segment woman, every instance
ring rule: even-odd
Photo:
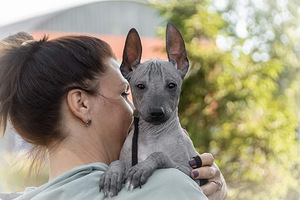
[[[96,38],[84,36],[70,36],[49,41],[45,38],[39,41],[33,41],[31,36],[22,32],[4,39],[0,45],[0,124],[4,131],[8,119],[17,132],[26,141],[34,145],[31,153],[36,159],[41,158],[45,155],[49,156],[50,172],[49,182],[39,187],[27,189],[18,199],[44,199],[103,199],[106,194],[100,193],[98,185],[99,179],[110,163],[118,159],[122,145],[126,137],[132,122],[132,104],[127,98],[129,91],[128,83],[121,75],[113,54],[108,44]],[[157,170],[143,187],[130,192],[123,189],[115,199],[206,199],[204,193],[211,199],[223,199],[226,195],[226,187],[223,178],[218,169],[214,164],[210,154],[204,154],[200,156],[207,166],[192,171],[191,176],[197,178],[208,178],[210,182],[202,187],[203,191],[187,176],[175,169]]]

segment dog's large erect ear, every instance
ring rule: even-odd
[[[122,74],[125,78],[128,78],[128,74],[135,69],[136,66],[140,63],[142,51],[142,47],[140,38],[138,32],[135,30],[137,29],[132,28],[129,32],[126,39],[125,46],[123,52],[123,58],[122,63],[120,67]]]
[[[187,72],[189,67],[189,63],[186,52],[184,40],[178,29],[177,29],[173,23],[169,22],[167,25],[166,32],[166,45],[167,53],[169,61],[177,65],[177,69],[180,70],[181,75],[182,73],[182,78],[184,77]]]

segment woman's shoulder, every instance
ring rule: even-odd
[[[0,200],[12,200],[22,195],[22,193],[1,193],[0,191]]]
[[[145,200],[156,199],[170,199],[174,200],[189,199],[207,199],[207,198],[202,191],[195,181],[194,181],[189,177],[180,171],[172,168],[162,169],[156,170],[153,174],[148,180],[141,188],[137,188],[130,192],[123,188],[118,195],[121,199],[127,199],[127,198],[123,198],[128,196],[128,200],[129,199],[141,199]]]
[[[153,174],[153,178],[157,179],[153,182],[156,184],[156,183],[161,185],[164,189],[174,193],[174,194],[177,198],[178,199],[188,199],[185,197],[189,196],[192,200],[192,197],[196,195],[196,199],[206,199],[206,197],[198,184],[191,178],[182,172],[178,170],[173,168],[168,168],[170,169],[164,169],[156,170],[156,173]],[[180,195],[184,195],[185,198],[179,198]],[[152,185],[152,182],[148,183]],[[203,198],[200,197],[203,196]]]
[[[108,167],[105,163],[92,163],[88,165],[79,166],[72,169],[52,180],[38,187],[32,188],[26,188],[25,192],[16,199],[19,200],[52,200],[54,199],[59,200],[72,199],[70,200],[89,199],[104,199],[104,195],[101,193],[99,193],[99,187],[98,185],[100,177]]]
[[[34,200],[50,200],[54,199],[59,200],[70,199],[74,200],[79,199],[104,199],[104,194],[99,191],[99,181],[107,166],[101,166],[93,164],[91,165],[74,169],[55,180],[49,182],[37,188],[29,190],[16,199],[21,200],[25,200],[29,199]],[[198,185],[189,177],[176,169],[160,169],[155,171],[145,184],[141,188],[137,188],[132,191],[128,191],[124,187],[114,199],[120,199],[124,200],[135,199],[147,200],[154,199],[170,199],[174,200],[189,199],[207,199]]]

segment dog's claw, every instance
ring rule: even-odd
[[[132,192],[134,188],[134,185],[132,184],[130,184],[129,190]]]
[[[115,196],[113,192],[109,192],[108,197],[111,198],[114,196]]]
[[[125,189],[128,190],[129,190],[130,182],[128,180],[125,185]]]
[[[120,190],[121,190],[124,178],[125,168],[124,163],[121,161],[118,160],[111,163],[111,164],[105,173],[101,176],[99,184],[99,192],[103,192],[104,196],[110,198],[117,195]]]
[[[129,169],[125,176],[126,178],[126,189],[132,191],[133,189],[138,187],[141,188],[142,186],[148,179],[156,168],[155,167],[151,167],[151,164],[152,160],[148,160],[146,159],[145,161],[141,162]]]

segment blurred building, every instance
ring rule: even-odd
[[[113,0],[101,1],[71,8],[40,16],[5,26],[0,27],[0,40],[11,34],[21,31],[30,32],[37,40],[47,34],[51,38],[53,38],[69,34],[84,34],[96,36],[108,42],[112,47],[118,59],[121,60],[122,53],[125,37],[131,28],[136,28],[142,38],[143,48],[143,59],[156,58],[167,58],[162,52],[164,45],[164,40],[157,38],[156,35],[157,28],[164,25],[164,21],[159,17],[156,9],[151,7],[147,4],[139,1],[133,1],[121,0],[117,1]]]
[[[23,31],[31,33],[35,39],[40,39],[46,34],[50,39],[64,35],[77,34],[91,35],[99,38],[109,43],[112,47],[118,60],[121,61],[122,57],[122,53],[127,33],[132,27],[136,28],[140,35],[143,45],[143,60],[154,58],[166,59],[166,54],[163,52],[165,44],[164,40],[157,37],[156,31],[159,26],[164,26],[164,20],[158,16],[157,10],[140,1],[114,0],[109,1],[101,1],[75,7],[36,17],[5,26],[0,27],[0,40],[19,31]],[[0,140],[0,152],[4,150],[14,151],[23,145],[13,131],[9,128],[5,136],[4,140]]]

